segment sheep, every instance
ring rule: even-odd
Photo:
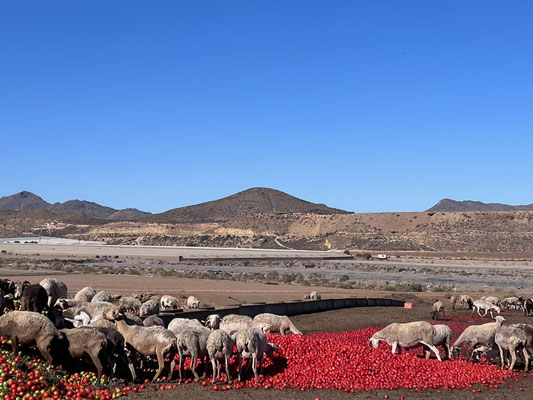
[[[65,318],[75,321],[79,321],[78,323],[74,322],[75,326],[85,326],[90,324],[103,317],[104,312],[109,309],[114,309],[119,310],[116,306],[111,303],[105,302],[86,302],[78,305],[74,307],[64,310],[63,314]]]
[[[450,327],[446,325],[433,325],[434,330],[435,330],[433,338],[433,343],[435,347],[440,346],[444,347],[446,358],[450,359],[452,334]],[[430,356],[430,352],[428,348],[425,348],[425,354],[427,360]]]
[[[125,296],[127,297],[122,297],[118,299],[113,300],[112,302],[119,307],[121,313],[129,312],[132,313],[137,313],[139,312],[142,305],[141,301],[140,301],[134,297],[133,297]]]
[[[533,326],[528,324],[520,323],[518,324],[514,324],[511,326],[517,327],[523,329],[527,339],[525,347],[528,352],[532,357],[533,355]]]
[[[126,312],[122,314],[124,314],[124,317],[126,321],[129,325],[133,325],[144,326],[144,322],[139,316]]]
[[[506,309],[510,309],[512,306],[514,310],[520,308],[522,303],[518,297],[514,296],[506,298],[505,298],[500,302],[501,307],[505,307]]]
[[[459,302],[468,309],[472,309],[473,305],[473,298],[467,295],[463,295],[459,296]]]
[[[450,304],[452,309],[455,310],[456,303],[458,302],[459,298],[458,296],[454,295],[453,294],[450,298]]]
[[[67,298],[67,287],[65,283],[54,278],[45,278],[38,283],[47,291],[48,297],[48,308],[50,309],[56,303],[57,299],[62,298]]]
[[[10,294],[14,295],[16,289],[15,284],[15,282],[14,282],[9,279],[0,279],[0,291],[2,291],[5,295]]]
[[[135,381],[136,376],[133,364],[130,358],[126,353],[125,348],[125,339],[115,328],[95,327],[96,330],[102,333],[106,336],[107,343],[106,350],[106,355],[110,371],[109,374],[110,379],[112,379],[115,372],[115,361],[113,357],[116,354],[117,359],[127,364],[132,377],[132,381]]]
[[[404,323],[392,323],[372,336],[369,341],[374,348],[378,347],[380,341],[386,341],[392,348],[392,353],[395,353],[398,346],[406,348],[410,348],[422,345],[426,346],[436,355],[438,360],[441,361],[440,355],[437,348],[433,344],[433,338],[436,332],[434,328],[430,323],[423,321],[416,321],[418,322]]]
[[[160,302],[160,310],[164,311],[169,310],[175,310],[179,309],[179,304],[180,306],[179,300],[175,297],[169,295],[165,295],[161,297]]]
[[[97,292],[92,288],[90,287],[85,287],[78,291],[74,297],[75,302],[76,301],[83,302],[90,302]]]
[[[112,297],[110,293],[106,291],[100,291],[96,293],[91,300],[91,302],[98,302],[103,301],[108,302],[112,302]]]
[[[200,302],[197,298],[193,296],[189,296],[187,299],[187,307],[190,308],[199,308],[200,306]]]
[[[479,316],[486,316],[489,311],[492,319],[493,317],[493,311],[495,311],[499,314],[501,309],[497,306],[491,303],[487,302],[483,300],[476,300],[473,304],[472,312],[473,314],[476,310],[477,311]],[[483,310],[485,314],[481,315],[481,314],[481,310]]]
[[[523,307],[525,317],[526,316],[531,316],[531,315],[533,312],[533,299],[528,299],[523,302]]]
[[[12,311],[0,317],[0,336],[11,339],[12,349],[15,354],[18,352],[18,344],[26,344],[35,343],[42,356],[48,364],[52,364],[52,357],[48,350],[48,348],[53,341],[59,337],[58,330],[50,320],[42,314],[30,311]]]
[[[159,302],[155,300],[148,300],[147,302],[143,303],[140,309],[139,313],[140,317],[145,317],[151,315],[155,315],[159,313]]]
[[[438,320],[439,318],[439,314],[442,313],[442,314],[445,318],[444,307],[444,306],[442,302],[440,301],[436,301],[433,306],[432,309],[431,315],[433,320]]]
[[[487,323],[480,325],[473,325],[466,328],[455,342],[451,349],[454,355],[462,345],[466,343],[469,344],[469,350],[472,351],[476,346],[481,345],[485,346],[485,350],[492,347],[494,343],[494,336],[496,329],[502,326],[505,319],[501,316],[497,316],[494,322]]]
[[[213,330],[218,329],[219,329],[221,320],[221,317],[217,314],[211,314],[206,318],[205,325],[211,329]]]
[[[291,331],[294,334],[303,335],[293,324],[287,316],[281,316],[273,314],[267,313],[262,313],[264,314],[259,314],[253,318],[253,322],[262,322],[271,325],[271,332],[279,332],[283,337],[287,331]]]
[[[224,330],[228,334],[233,337],[240,330],[248,328],[254,328],[259,329],[265,333],[270,333],[272,329],[272,325],[264,322],[258,322],[247,316],[234,314],[230,314],[222,318],[222,320],[218,314],[212,314],[207,317],[205,322],[206,326],[213,330],[218,329]]]
[[[23,292],[26,287],[30,286],[30,282],[26,281],[16,281],[15,283],[15,287],[14,298],[17,299],[21,299]]]
[[[154,383],[162,372],[165,365],[165,358],[171,359],[170,372],[168,378],[170,381],[175,365],[174,357],[177,351],[176,342],[176,337],[172,331],[164,328],[155,326],[151,327],[131,326],[127,324],[122,314],[119,314],[117,309],[113,310],[109,309],[104,314],[104,318],[115,322],[117,329],[124,337],[126,344],[142,355],[149,356],[156,355],[159,367],[156,373],[152,379]]]
[[[177,338],[177,346],[179,357],[179,378],[181,382],[183,378],[183,367],[184,361],[187,356],[191,359],[190,364],[190,368],[196,380],[200,379],[199,378],[196,368],[197,360],[200,359],[203,363],[206,355],[207,357],[207,341],[211,331],[205,327],[200,328],[202,329],[180,327],[178,331],[174,331]],[[203,376],[205,377],[207,369],[205,365]]]
[[[257,384],[259,382],[259,378],[257,370],[257,361],[259,361],[260,371],[263,375],[263,355],[267,354],[268,357],[272,357],[273,353],[278,349],[276,345],[268,342],[264,334],[261,330],[251,328],[247,328],[239,331],[236,336],[236,345],[237,349],[239,370],[238,375],[238,380],[241,381],[241,374],[243,369],[242,362],[242,358],[251,358],[252,367]]]
[[[239,322],[250,323],[252,322],[252,318],[246,315],[233,314],[229,314],[221,318],[223,319],[219,322],[224,323],[230,323]]]
[[[307,294],[304,296],[304,300],[320,300],[321,298],[321,294],[318,292],[314,291],[309,294]]]
[[[150,315],[152,316],[148,316],[143,322],[143,326],[147,327],[154,326],[158,326],[165,327],[164,321],[162,319],[155,315]]]
[[[505,357],[505,351],[509,351],[512,360],[509,369],[513,370],[516,360],[516,350],[522,350],[524,357],[525,365],[524,372],[527,372],[529,365],[529,355],[526,349],[527,338],[523,329],[512,326],[503,326],[496,329],[494,339],[495,342],[498,346],[500,354],[501,365],[501,369],[504,369]]]
[[[107,344],[107,340],[105,334],[94,329],[90,328],[77,328],[73,329],[64,329],[60,330],[62,335],[61,339],[54,343],[55,350],[54,354],[57,354],[57,358],[61,359],[62,363],[68,362],[70,358],[76,359],[88,354],[97,370],[97,378],[100,379],[104,366],[108,366],[101,363],[104,359],[107,363],[107,357],[105,353]]]
[[[42,286],[38,284],[33,285],[25,286],[22,293],[21,300],[21,305],[20,310],[25,311],[32,311],[40,313],[47,308],[48,296],[46,290]]]
[[[181,330],[188,328],[196,329],[197,330],[201,330],[205,328],[199,321],[195,319],[181,318],[174,318],[169,324],[167,328],[175,333]]]
[[[116,329],[116,327],[115,323],[107,319],[103,318],[102,318],[90,323],[88,326],[95,327],[100,327],[112,329]],[[143,321],[139,318],[126,313],[125,315],[124,313],[124,319],[128,325],[132,325],[143,326]]]
[[[234,340],[223,330],[218,329],[210,332],[210,333],[207,339],[206,346],[208,355],[211,360],[213,371],[212,383],[214,383],[216,379],[220,379],[220,375],[221,365],[220,360],[223,358],[225,362],[226,378],[226,382],[231,384],[232,381],[229,372],[229,362],[232,355],[234,344]]]
[[[55,305],[64,310],[70,308],[78,306],[84,303],[85,302],[78,301],[72,300],[74,299],[59,298],[55,303]]]
[[[486,302],[498,307],[500,306],[500,300],[498,297],[494,296],[483,296],[480,300],[486,301]]]
[[[62,309],[56,306],[53,306],[52,309],[48,310],[47,315],[47,316],[51,321],[57,329],[69,328],[74,328],[74,324],[71,322],[66,320],[63,315]]]

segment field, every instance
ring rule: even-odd
[[[260,280],[204,279],[187,278],[159,273],[159,269],[169,270],[193,267],[202,273],[207,271],[244,268],[253,269],[264,274],[277,270],[280,276],[292,270],[288,265],[271,262],[245,265],[231,260],[232,266],[210,262],[178,265],[166,259],[159,259],[152,257],[98,257],[33,254],[18,254],[11,252],[0,255],[0,276],[12,279],[26,279],[33,283],[47,276],[55,276],[66,282],[72,294],[86,285],[116,294],[127,294],[147,292],[161,295],[165,293],[184,298],[188,295],[195,295],[208,305],[219,307],[253,303],[301,299],[305,293],[315,290],[322,292],[323,298],[352,296],[371,297],[390,297],[414,302],[414,309],[370,307],[341,310],[291,317],[294,324],[306,335],[324,332],[330,333],[361,330],[394,322],[405,322],[430,319],[429,311],[435,298],[442,299],[448,306],[447,292],[407,292],[395,289],[375,290],[364,288],[346,288],[328,285],[346,270],[339,270],[338,265],[349,271],[345,261],[326,263],[318,262],[311,270],[319,270],[330,278],[327,285],[310,287],[281,281],[269,282]],[[182,397],[209,399],[216,398],[240,399],[244,398],[261,399],[287,398],[292,399],[347,399],[396,398],[419,399],[431,397],[446,399],[484,398],[511,399],[530,398],[533,391],[533,377],[517,374],[515,378],[508,379],[496,389],[480,385],[460,390],[440,390],[430,389],[419,392],[410,389],[361,391],[354,393],[346,393],[336,390],[285,390],[257,388],[234,389],[220,393],[196,383],[185,384],[171,390],[161,391],[151,385],[138,396],[130,392],[130,396],[148,399],[167,399]],[[421,268],[429,268],[423,276],[434,276],[449,280],[438,271],[448,269],[468,272],[455,274],[457,280],[460,276],[465,285],[472,281],[471,291],[464,291],[476,297],[488,289],[477,284],[479,271],[495,270],[494,275],[503,274],[503,282],[515,273],[528,273],[531,266],[530,262],[431,260],[402,259],[391,262],[365,262],[367,276],[375,269],[375,274],[384,273],[412,276]],[[470,315],[470,311],[460,310],[453,311],[448,309],[443,323],[456,324],[480,324],[481,320]],[[503,315],[509,323],[530,321],[519,311],[504,311]],[[499,295],[511,294],[510,285],[502,284],[494,292]],[[515,286],[512,291],[525,295],[532,293],[526,283],[521,283],[522,290],[517,291]],[[143,272],[139,275],[127,274],[134,268],[138,268]],[[336,354],[322,354],[324,358],[336,357]],[[112,268],[103,274],[99,267]],[[74,270],[65,270],[70,265]],[[481,392],[471,393],[480,388]],[[397,268],[405,268],[401,273]]]

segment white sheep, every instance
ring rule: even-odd
[[[497,306],[493,304],[483,300],[476,300],[473,304],[472,312],[473,314],[476,310],[478,313],[478,315],[483,317],[487,315],[488,312],[490,312],[491,318],[494,318],[493,314],[493,310],[499,314],[501,309]],[[485,311],[483,315],[481,315],[481,311]]]
[[[139,300],[134,297],[129,296],[125,296],[118,299],[113,300],[113,303],[117,305],[122,313],[130,312],[131,313],[135,313],[139,312],[142,305],[141,301]]]
[[[104,312],[109,309],[118,309],[114,304],[107,302],[86,302],[78,305],[74,307],[69,308],[63,311],[64,318],[72,322],[76,327],[85,326],[95,322],[103,317]]]
[[[320,300],[321,298],[321,294],[318,292],[314,291],[309,294],[306,294],[304,297],[305,300]]]
[[[259,361],[261,375],[263,372],[263,357],[265,353],[268,357],[272,357],[273,353],[277,350],[277,346],[268,342],[264,333],[260,330],[252,328],[247,328],[238,332],[235,340],[237,349],[239,370],[238,375],[238,380],[241,381],[241,376],[243,368],[242,363],[242,358],[251,358],[251,363],[256,382],[259,382],[259,379],[257,369],[257,361]]]
[[[169,324],[167,328],[172,331],[176,334],[185,329],[188,328],[199,330],[205,329],[201,322],[196,319],[180,318],[174,318]]]
[[[187,299],[187,307],[190,308],[198,308],[200,307],[200,303],[199,299],[194,296],[189,296]]]
[[[41,280],[39,284],[45,289],[48,295],[48,308],[50,309],[56,302],[60,298],[67,298],[67,287],[65,283],[54,278],[46,278]]]
[[[442,346],[444,349],[446,358],[450,359],[452,334],[450,327],[446,325],[433,325],[434,330],[433,343],[435,347]],[[426,360],[430,355],[430,351],[426,347],[425,352]]]
[[[431,315],[433,320],[438,320],[439,318],[440,312],[445,318],[444,306],[442,302],[440,301],[436,301],[433,306],[432,309]]]
[[[207,339],[206,347],[208,355],[211,360],[213,372],[213,376],[212,383],[214,383],[216,379],[220,379],[220,375],[221,365],[220,361],[224,358],[226,373],[226,382],[231,384],[231,379],[229,371],[229,362],[233,352],[234,340],[223,330],[218,329],[210,332],[210,333]]]
[[[482,300],[499,307],[500,303],[500,301],[499,297],[493,296],[484,296],[479,300]]]
[[[85,287],[78,291],[74,297],[75,302],[76,301],[83,302],[90,302],[97,292],[93,288],[89,287]]]
[[[234,314],[229,314],[221,318],[223,319],[219,322],[224,323],[230,323],[239,322],[250,323],[252,322],[252,318],[246,315]]]
[[[98,291],[91,300],[91,302],[99,302],[103,301],[107,302],[111,302],[113,301],[112,297],[110,293],[106,291]]]
[[[473,325],[466,328],[461,334],[454,344],[451,349],[453,354],[464,344],[469,344],[469,351],[473,351],[477,345],[482,345],[482,351],[480,350],[477,352],[484,352],[493,347],[496,329],[502,326],[505,319],[501,316],[497,316],[494,322],[487,323],[480,325]]]
[[[529,355],[526,349],[527,338],[523,329],[512,326],[503,326],[496,329],[494,339],[499,348],[501,363],[501,369],[505,368],[504,367],[506,357],[505,352],[508,351],[511,356],[511,364],[509,368],[511,370],[513,369],[516,361],[516,351],[521,350],[524,356],[525,364],[524,372],[527,372],[529,364]]]
[[[433,342],[435,334],[435,329],[430,323],[423,321],[416,321],[418,322],[404,323],[393,323],[373,335],[369,341],[375,349],[378,347],[380,341],[385,341],[391,346],[393,355],[396,351],[397,347],[410,348],[416,347],[421,345],[425,345],[436,355],[438,360],[442,362],[438,349],[434,346]]]
[[[179,300],[175,297],[168,295],[163,295],[160,300],[160,310],[164,311],[167,310],[175,310],[179,309],[179,304],[180,306]]]
[[[513,297],[504,298],[500,303],[502,307],[507,307],[505,308],[510,309],[512,306],[515,310],[521,307],[521,303],[518,297],[512,296]]]
[[[265,323],[271,326],[270,330],[273,334],[275,332],[280,332],[283,337],[286,333],[286,332],[290,331],[294,334],[303,335],[294,325],[287,316],[282,316],[274,314],[268,313],[262,313],[264,314],[259,314],[253,318],[253,322],[260,322]]]
[[[157,300],[151,299],[153,300],[149,300],[142,304],[142,305],[139,312],[140,317],[145,317],[151,315],[155,315],[159,313],[159,303]]]
[[[460,295],[458,301],[465,307],[469,309],[472,308],[473,302],[474,301],[473,298],[467,295]]]
[[[179,329],[178,333],[174,332],[177,338],[177,347],[180,360],[179,372],[180,382],[183,378],[183,365],[186,357],[190,357],[190,368],[196,380],[199,379],[196,369],[197,360],[200,359],[203,363],[207,354],[207,341],[211,331],[205,327],[201,327],[201,329],[185,328]],[[205,377],[207,368],[204,365],[204,371],[203,376]]]

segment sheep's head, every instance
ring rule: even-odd
[[[217,314],[212,314],[208,316],[205,322],[205,325],[211,329],[218,329],[220,325],[220,316]]]
[[[16,285],[14,296],[15,299],[20,299],[22,296],[23,292],[26,287],[30,285],[30,282],[26,281],[18,281],[14,284]]]
[[[495,319],[496,322],[501,326],[502,326],[504,321],[505,321],[505,318],[502,316],[497,316]]]
[[[111,307],[103,312],[103,318],[112,321],[120,320],[123,316],[120,312],[119,308],[117,307]]]
[[[376,349],[377,349],[379,345],[380,339],[376,337],[376,334],[374,334],[369,340],[369,342],[375,350]]]
[[[63,310],[69,308],[67,300],[64,298],[60,298],[56,301],[55,306],[56,306]]]

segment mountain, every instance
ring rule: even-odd
[[[151,213],[142,211],[134,208],[127,208],[129,209],[118,210],[111,214],[105,219],[112,221],[137,221],[152,215]]]
[[[480,211],[484,212],[497,211],[533,211],[533,204],[525,205],[510,205],[498,203],[485,203],[478,201],[472,201],[468,200],[464,201],[458,201],[446,198],[441,200],[435,205],[425,212],[469,212]]]
[[[114,209],[109,207],[103,206],[93,202],[76,200],[71,200],[63,203],[55,203],[49,207],[51,210],[58,211],[77,211],[81,212],[90,217],[105,219],[117,211]]]
[[[51,205],[45,201],[40,197],[30,192],[24,191],[13,195],[0,198],[0,210],[27,210],[36,209],[47,208]]]
[[[259,214],[266,213],[285,214],[302,213],[325,214],[349,214],[350,212],[338,209],[328,207],[323,204],[312,203],[292,196],[280,191],[268,188],[257,187],[246,190],[221,199],[184,207],[173,209],[163,213],[153,215],[144,220],[148,222],[170,223],[189,222],[209,222],[226,220],[246,214]]]

